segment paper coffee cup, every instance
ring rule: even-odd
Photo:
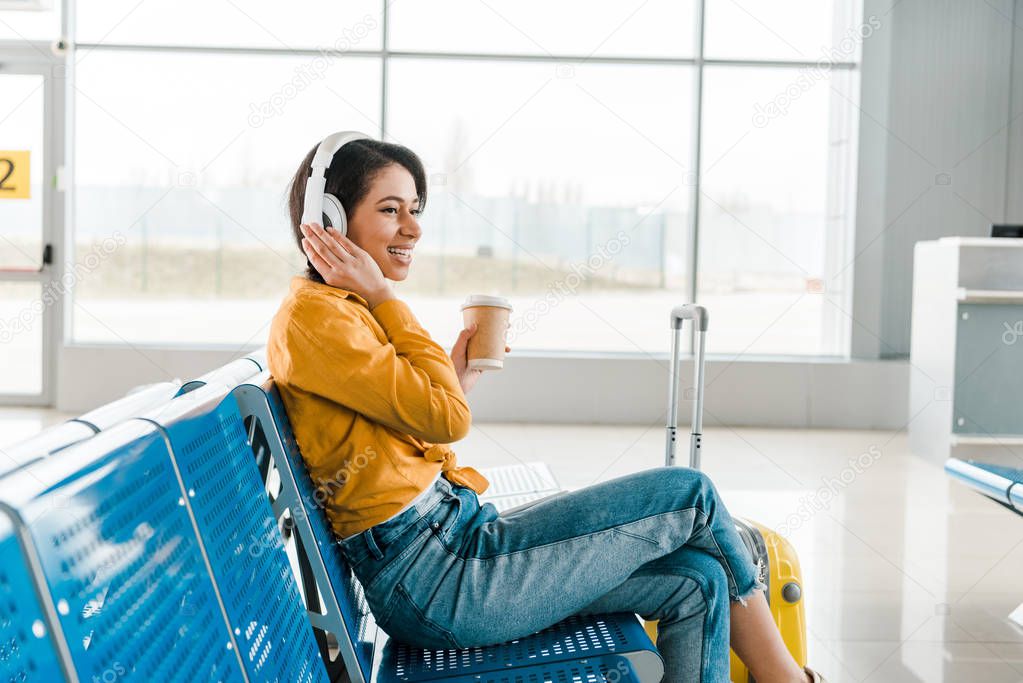
[[[476,333],[469,339],[467,352],[469,368],[483,370],[502,370],[505,355],[506,337],[512,307],[509,301],[502,297],[476,294],[468,296],[462,306],[463,320],[466,330],[475,322],[479,325]]]

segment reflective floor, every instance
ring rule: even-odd
[[[1023,630],[1006,617],[1023,602],[1023,518],[947,479],[939,465],[910,455],[905,435],[871,431],[731,429],[708,429],[704,439],[704,469],[710,473],[734,515],[748,517],[783,531],[798,551],[805,581],[810,663],[834,683],[857,682],[1023,682]],[[575,488],[663,463],[664,429],[660,424],[650,427],[504,425],[481,424],[456,448],[460,463],[482,466],[545,459],[565,487]]]
[[[939,465],[910,455],[904,434],[865,431],[733,429],[708,429],[704,441],[704,463],[734,515],[749,517],[783,531],[798,550],[804,577],[809,634],[810,664],[826,674],[831,683],[872,681],[888,683],[1023,682],[1023,631],[1006,618],[1023,600],[1023,518],[948,480]],[[663,426],[633,427],[476,424],[468,438],[456,446],[460,463],[482,467],[535,460],[546,460],[564,487],[575,488],[663,463]],[[22,439],[65,417],[52,411],[0,408],[0,446]]]

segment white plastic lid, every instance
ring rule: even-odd
[[[512,311],[512,306],[509,300],[503,297],[478,294],[468,295],[465,301],[461,306],[462,310],[470,307],[479,306],[490,306],[501,307]]]

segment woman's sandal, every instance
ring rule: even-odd
[[[811,683],[827,683],[826,679],[820,674],[812,669],[808,667],[804,667],[804,671],[810,678]]]

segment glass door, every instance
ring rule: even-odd
[[[51,283],[53,209],[54,171],[48,143],[52,138],[50,126],[52,110],[52,64],[42,63],[37,65],[14,62],[0,65],[0,404],[45,404],[51,400],[50,381],[52,365],[52,328],[60,305],[59,294]]]

